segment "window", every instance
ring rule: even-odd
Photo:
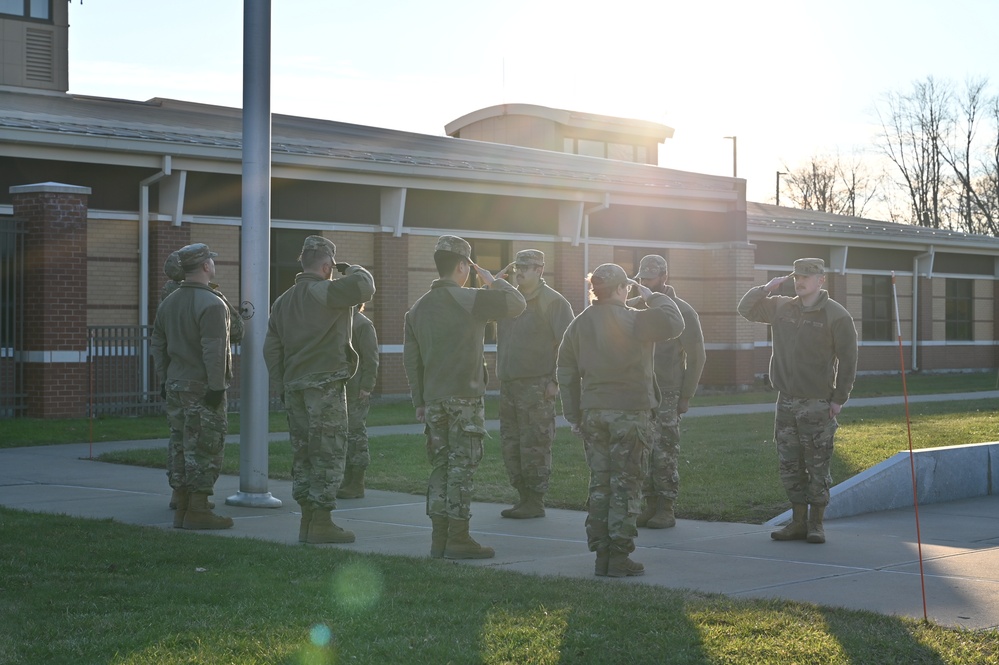
[[[51,21],[51,0],[0,0],[0,15],[6,15],[47,21]]]
[[[862,341],[891,341],[893,337],[892,285],[890,276],[864,275],[862,279]]]
[[[946,341],[973,341],[973,279],[958,279],[946,278],[945,329]]]
[[[606,155],[604,142],[585,139],[577,139],[577,154],[594,157],[604,158]]]
[[[613,143],[609,143],[607,146],[607,158],[620,161],[634,162],[634,146],[629,144]]]
[[[639,264],[642,256],[657,252],[644,252],[638,248],[629,248],[614,247],[613,262],[622,267],[628,276],[633,276],[637,273]],[[597,266],[591,266],[590,268],[591,272]]]
[[[294,229],[271,229],[270,275],[270,304],[294,284],[296,275],[301,272],[301,266],[298,260],[305,238],[314,233],[310,231]]]

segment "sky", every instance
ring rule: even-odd
[[[993,92],[999,90],[998,2],[989,0],[556,0],[272,0],[271,112],[444,136],[444,125],[475,110],[502,103],[521,103],[659,122],[676,130],[660,149],[659,166],[714,175],[732,175],[734,142],[723,137],[737,136],[737,173],[747,180],[747,199],[760,202],[774,201],[777,170],[800,167],[816,156],[852,157],[873,149],[880,126],[876,108],[887,93],[905,93],[929,77],[961,86],[969,78],[990,77]],[[242,105],[242,0],[71,0],[69,88],[72,93],[137,100],[161,97],[237,107]]]

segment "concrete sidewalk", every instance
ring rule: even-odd
[[[900,510],[829,521],[826,527],[828,542],[823,545],[770,540],[769,526],[680,520],[675,528],[664,530],[641,529],[634,558],[647,568],[643,577],[620,580],[593,577],[593,555],[586,549],[582,512],[549,509],[544,519],[510,520],[499,517],[502,506],[474,503],[472,529],[477,540],[498,550],[495,559],[461,563],[532,574],[603,580],[610,584],[650,584],[751,598],[779,598],[922,619],[923,611],[914,510]],[[171,529],[172,513],[167,507],[169,491],[163,470],[106,464],[88,459],[92,447],[86,444],[0,450],[0,506],[90,518],[112,518],[124,523]],[[939,624],[977,629],[999,626],[999,497],[990,497],[923,507],[919,510],[928,617]],[[336,546],[353,551],[424,557],[429,553],[430,527],[422,497],[368,489],[365,499],[340,501],[335,521],[358,534],[356,543]],[[287,481],[270,481],[269,490],[285,504],[279,509],[261,509],[221,506],[216,510],[235,519],[234,529],[203,534],[271,540],[296,547],[299,516]],[[116,449],[165,446],[164,440],[94,444],[93,455]],[[239,490],[239,478],[224,475],[216,485],[216,499],[231,496]]]

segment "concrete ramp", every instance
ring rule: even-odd
[[[825,519],[834,519],[913,506],[912,467],[916,470],[917,497],[920,505],[925,505],[999,494],[999,442],[982,443],[914,450],[911,463],[909,451],[902,451],[883,462],[833,487],[830,492],[830,503],[825,512]],[[786,511],[765,524],[769,526],[783,525],[791,520],[791,511]]]

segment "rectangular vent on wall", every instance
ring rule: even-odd
[[[54,35],[49,31],[27,28],[25,38],[25,80],[51,83],[54,79],[53,45]]]

